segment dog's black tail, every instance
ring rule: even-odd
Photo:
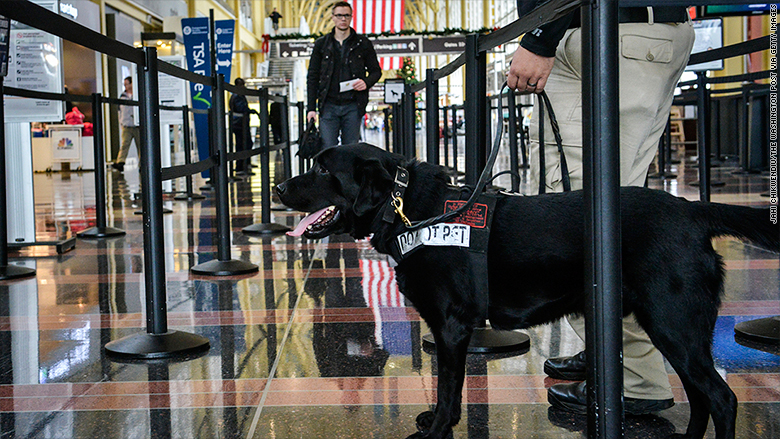
[[[771,251],[780,252],[780,225],[775,217],[771,217],[770,208],[755,208],[714,203],[697,203],[699,219],[709,225],[710,237],[725,236],[731,236],[744,239]],[[775,223],[771,222],[774,218]]]

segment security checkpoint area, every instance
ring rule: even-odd
[[[0,56],[10,59],[0,91],[4,121],[0,149],[0,309],[0,438],[518,438],[668,438],[693,430],[708,438],[780,438],[780,263],[777,251],[727,235],[711,239],[723,265],[724,280],[711,343],[714,370],[737,397],[733,436],[714,413],[704,427],[690,408],[705,399],[668,360],[663,360],[674,400],[670,407],[634,415],[622,385],[625,347],[620,341],[626,256],[620,238],[632,234],[620,217],[619,74],[621,8],[640,9],[646,21],[648,6],[685,7],[697,39],[689,59],[664,118],[643,186],[686,200],[765,209],[767,222],[777,227],[777,5],[734,1],[686,2],[548,0],[518,18],[516,1],[352,0],[351,28],[367,36],[378,56],[383,78],[368,90],[369,101],[360,123],[360,139],[404,162],[436,166],[463,195],[447,211],[466,205],[474,187],[499,197],[554,196],[550,179],[582,181],[585,224],[583,275],[560,271],[560,281],[582,284],[587,342],[563,319],[518,330],[498,330],[482,317],[461,349],[467,352],[458,421],[440,432],[432,419],[444,390],[440,385],[453,368],[442,364],[442,337],[397,285],[410,277],[395,267],[407,257],[428,248],[469,247],[469,241],[488,240],[474,231],[490,226],[495,206],[479,197],[465,223],[403,228],[431,218],[414,217],[415,206],[395,206],[384,216],[399,225],[398,254],[377,251],[370,239],[339,233],[316,239],[298,226],[307,213],[285,205],[290,179],[325,171],[327,151],[314,158],[300,151],[308,135],[307,72],[317,37],[330,33],[332,1],[179,0],[174,2],[26,0],[0,3]],[[572,122],[548,83],[545,95],[504,87],[522,36],[572,13],[582,22],[582,116]],[[578,355],[587,352],[587,402],[580,413],[564,410],[550,401],[550,387],[574,382],[550,376],[547,360]],[[123,165],[114,167],[123,130],[121,111],[132,113],[140,134]],[[582,163],[574,162],[567,123],[583,125]],[[388,190],[415,191],[401,168],[388,179]],[[687,262],[671,250],[658,255],[657,266]],[[445,270],[432,270],[423,277],[433,284],[446,284]],[[250,142],[243,143],[235,121],[247,117]],[[652,225],[670,215],[654,208],[642,220]],[[517,271],[517,290],[536,281],[531,273]],[[488,298],[489,284],[476,273],[477,294]],[[124,78],[133,77],[134,93],[121,95]],[[234,95],[246,99],[250,113],[234,108]],[[268,17],[272,10],[282,13],[278,28]],[[696,344],[692,339],[675,341],[685,349]],[[668,321],[669,325],[694,326],[694,321]],[[563,156],[563,171],[549,164]]]

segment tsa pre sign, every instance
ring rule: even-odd
[[[210,29],[208,17],[198,17],[196,18],[185,18],[181,20],[188,70],[201,75],[208,76],[212,74],[211,70]],[[229,80],[232,62],[232,56],[234,32],[234,20],[219,20],[214,23],[216,36],[215,41],[217,49],[217,61],[216,72],[225,75],[226,80]],[[207,159],[210,155],[209,126],[208,115],[195,113],[193,117],[196,137],[198,148],[199,160]],[[211,93],[211,87],[194,82],[190,84],[193,109],[203,110],[211,107],[212,100]],[[208,169],[201,174],[206,178],[211,177]]]

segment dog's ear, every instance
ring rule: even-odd
[[[390,190],[390,186],[393,180],[389,173],[378,159],[368,159],[357,165],[355,172],[355,180],[359,183],[360,187],[358,194],[353,205],[353,210],[356,216],[361,216],[365,214],[380,202],[387,196]]]

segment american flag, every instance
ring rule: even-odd
[[[352,26],[359,34],[376,34],[388,31],[398,32],[403,29],[405,12],[404,7],[404,0],[348,0],[353,8],[353,17]],[[379,59],[382,70],[396,69],[400,69],[402,65],[402,61],[401,57],[380,57]]]
[[[375,339],[379,345],[383,345],[383,339],[382,308],[398,308],[405,307],[404,299],[397,286],[395,278],[395,270],[391,268],[386,260],[382,260],[360,259],[360,268],[363,276],[362,281],[363,293],[366,303],[373,313],[375,321]]]

